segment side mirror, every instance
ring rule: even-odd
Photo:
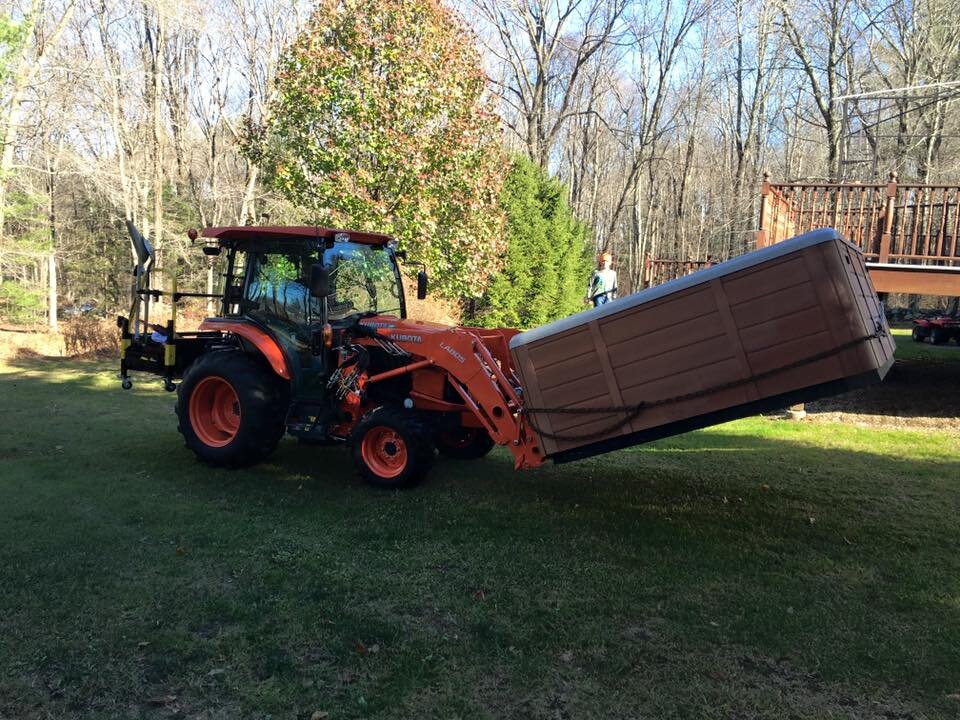
[[[319,298],[328,297],[331,293],[329,271],[323,264],[315,264],[311,266],[310,285],[310,293],[312,297]]]
[[[417,299],[422,300],[427,297],[428,285],[428,277],[425,270],[419,270],[417,277]]]

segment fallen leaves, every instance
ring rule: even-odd
[[[379,652],[380,648],[379,644],[375,643],[368,646],[358,640],[355,643],[355,648],[357,652],[361,655],[375,654]]]

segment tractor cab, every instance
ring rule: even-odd
[[[168,391],[199,354],[228,335],[235,341],[253,346],[301,392],[320,391],[330,369],[330,354],[323,351],[323,338],[372,316],[406,317],[406,306],[395,241],[387,235],[316,227],[231,227],[209,228],[189,234],[209,258],[225,255],[222,294],[178,292],[175,276],[168,272],[167,290],[161,291],[150,286],[155,270],[153,249],[133,225],[128,224],[138,263],[134,271],[135,287],[130,316],[117,318],[122,334],[121,376],[125,388],[130,386],[130,369],[162,375]],[[214,297],[220,301],[220,315],[205,319],[197,332],[178,332],[176,314],[178,301],[188,297]],[[170,297],[171,316],[162,326],[150,323],[150,304],[165,296]],[[418,295],[426,296],[426,278],[422,270],[418,279]]]
[[[329,322],[350,321],[354,316],[387,315],[404,318],[406,313],[402,284],[394,253],[388,246],[357,243],[344,238],[327,247],[313,248],[279,246],[246,251],[245,263],[246,269],[241,285],[242,300],[237,304],[243,313],[282,333],[290,332],[299,338],[310,328]]]
[[[334,232],[333,237],[313,238],[255,235],[247,241],[233,242],[229,250],[238,253],[233,265],[244,268],[233,284],[233,292],[238,301],[229,305],[226,317],[249,323],[264,330],[278,342],[284,354],[296,394],[302,400],[325,398],[328,375],[334,370],[332,339],[364,318],[379,316],[406,319],[405,297],[394,242],[385,236]],[[204,323],[201,329],[214,329],[218,324],[212,320]]]
[[[228,255],[224,315],[242,315],[252,311],[271,323],[276,318],[301,327],[322,319],[340,320],[355,314],[372,313],[405,316],[405,306],[394,241],[389,236],[316,228],[211,228],[203,231],[203,236],[214,240],[204,248],[207,253],[226,251]],[[325,298],[311,297],[310,284],[317,265],[326,269],[329,280],[329,294]]]

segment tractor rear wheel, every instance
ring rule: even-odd
[[[375,486],[386,488],[403,488],[413,486],[425,476],[433,463],[434,447],[430,435],[417,415],[409,410],[386,407],[379,407],[366,415],[357,423],[350,435],[350,443],[353,462],[366,481]]]
[[[461,427],[448,431],[438,432],[435,437],[436,446],[440,454],[450,458],[464,460],[478,459],[488,454],[495,444],[493,440],[483,428]]]
[[[931,342],[935,345],[940,345],[946,343],[948,340],[948,333],[942,328],[938,327],[934,327],[930,334]]]
[[[926,332],[919,326],[914,326],[912,333],[912,341],[919,343],[923,343],[927,336]]]
[[[237,467],[258,463],[273,452],[284,433],[288,389],[284,383],[254,358],[240,352],[220,351],[203,355],[190,366],[179,386],[176,410],[180,431],[187,445],[202,461],[214,465]]]

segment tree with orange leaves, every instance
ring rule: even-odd
[[[277,80],[277,94],[268,124],[252,133],[248,151],[257,156],[275,187],[317,223],[395,234],[412,260],[427,263],[435,286],[446,296],[478,297],[495,271],[503,253],[502,216],[497,204],[504,168],[498,120],[488,99],[487,83],[473,39],[457,15],[437,0],[321,0],[306,28],[285,55]]]

